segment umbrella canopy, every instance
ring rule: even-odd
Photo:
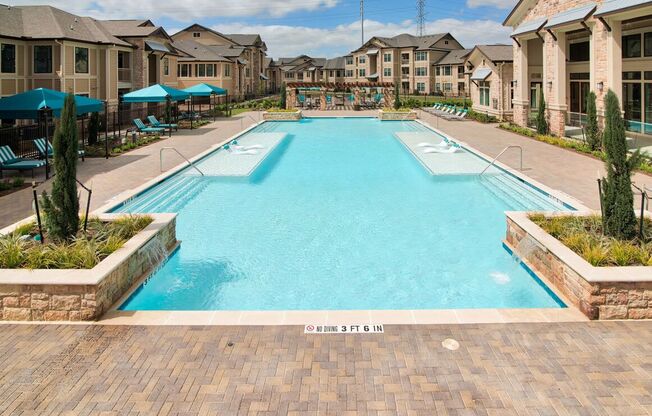
[[[227,90],[209,84],[201,83],[185,89],[182,91],[184,91],[192,96],[201,96],[222,95],[227,95]]]
[[[189,93],[160,84],[157,84],[152,86],[128,93],[123,96],[123,102],[128,103],[155,103],[167,101],[168,97],[173,101],[180,101],[185,100],[189,97]]]
[[[40,111],[46,109],[51,109],[55,117],[60,117],[61,111],[64,105],[64,101],[68,93],[43,88],[39,88],[0,99],[0,119],[35,119],[39,118]],[[77,115],[94,112],[101,112],[104,108],[104,103],[100,100],[74,95],[75,100]]]

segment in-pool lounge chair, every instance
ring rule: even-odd
[[[0,177],[2,177],[2,172],[5,170],[13,170],[22,171],[31,170],[32,174],[34,178],[34,171],[36,168],[45,167],[46,162],[42,160],[35,160],[19,158],[13,152],[10,147],[5,145],[6,146],[0,146]]]
[[[41,138],[33,140],[35,146],[41,157],[46,158],[46,142],[45,138]],[[52,145],[48,140],[47,145],[47,157],[52,158],[53,156],[53,147]],[[85,150],[78,150],[78,156],[82,158],[82,161],[84,161],[85,154]]]
[[[167,124],[165,123],[160,123],[157,118],[153,115],[151,115],[147,117],[149,122],[152,127],[159,128],[170,129],[170,128],[174,129],[178,131],[178,125],[174,123]]]
[[[148,127],[139,119],[134,119],[133,122],[141,133],[157,133],[164,132],[165,129],[161,127]]]

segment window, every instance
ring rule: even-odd
[[[383,58],[384,62],[392,62],[392,54],[390,53],[384,53]]]
[[[416,67],[415,70],[415,75],[418,76],[427,76],[427,68],[425,67]]]
[[[12,44],[0,44],[1,65],[0,72],[5,73],[16,73],[16,46]]]
[[[463,65],[457,67],[459,68],[457,69],[458,73],[458,78],[463,78],[464,76],[465,70]]]
[[[576,43],[571,43],[569,46],[569,62],[581,62],[590,61],[590,44],[589,40],[584,42]]]
[[[451,92],[452,90],[452,83],[444,83],[443,86],[444,92]]]
[[[118,51],[118,68],[125,69],[131,68],[130,67],[130,53],[121,51]]]
[[[34,46],[34,73],[52,73],[52,46]]]
[[[402,67],[401,70],[402,75],[404,76],[408,76],[410,73],[409,67]]]
[[[359,63],[361,64],[365,64],[366,62],[366,57],[367,56],[363,55],[359,57]]]
[[[420,93],[424,93],[426,90],[425,83],[421,82],[420,82],[416,84],[417,88],[417,91]]]
[[[193,38],[199,38],[201,37],[201,33],[199,32],[193,32]]]
[[[346,65],[353,65],[353,57],[351,56],[347,56],[346,59]]]
[[[481,106],[486,106],[487,108],[490,104],[490,83],[485,81],[479,83],[480,103]]]
[[[363,67],[362,69],[359,69],[358,72],[359,77],[365,77],[366,75],[366,71]]]
[[[285,73],[285,78],[288,79],[294,78],[294,73],[288,72]]]
[[[207,64],[206,69],[206,76],[209,77],[216,77],[217,71],[217,64]]]
[[[452,72],[451,66],[444,66],[443,69],[443,75],[446,76],[451,76]]]
[[[435,91],[437,92],[441,92],[441,85],[440,83],[436,83],[435,86]]]
[[[440,76],[441,74],[441,67],[437,66],[436,69],[436,76]]]
[[[191,71],[191,65],[189,64],[179,64],[178,67],[178,76],[181,77],[190,77],[192,76]]]
[[[392,72],[391,68],[384,68],[383,71],[383,76],[387,77],[391,77],[392,73]]]
[[[465,83],[463,82],[459,82],[457,83],[458,93],[462,94],[465,90]]]
[[[345,73],[345,77],[352,78],[354,77],[353,70],[346,70]]]
[[[415,61],[426,61],[427,59],[427,52],[423,51],[417,51],[415,54]]]
[[[199,77],[205,77],[206,75],[206,65],[204,64],[197,64],[196,67],[196,76]]]
[[[163,63],[163,72],[164,76],[168,76],[170,75],[169,66],[169,60],[168,58],[164,58]]]
[[[231,65],[229,64],[225,64],[224,67],[224,77],[230,77],[231,75]]]
[[[87,48],[75,47],[75,73],[81,73],[85,74],[89,73],[89,49]]]
[[[649,32],[644,34],[644,56],[647,57],[652,57],[652,32]]]
[[[641,34],[637,34],[633,35],[622,36],[622,54],[623,58],[634,58],[641,57]]]

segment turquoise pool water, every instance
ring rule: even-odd
[[[169,260],[120,307],[124,310],[361,310],[486,308],[558,308],[564,305],[530,273],[516,263],[501,244],[506,231],[504,211],[529,209],[566,210],[531,187],[504,173],[480,178],[476,175],[433,177],[394,136],[394,132],[421,131],[433,133],[416,122],[381,122],[374,119],[307,119],[299,123],[276,122],[259,125],[257,132],[288,132],[288,136],[249,178],[198,177],[184,171],[115,210],[119,212],[178,212],[177,231],[182,244]]]

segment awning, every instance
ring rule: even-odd
[[[631,11],[643,7],[648,6],[652,6],[652,1],[648,0],[608,0],[598,7],[598,8],[594,15],[596,17],[605,17],[609,15]]]
[[[549,30],[569,25],[577,24],[586,21],[596,9],[597,5],[594,3],[590,3],[590,4],[580,7],[568,10],[558,14],[549,19],[548,23],[545,25],[544,29]]]
[[[169,53],[173,53],[173,51],[168,48],[165,44],[159,42],[148,40],[144,42],[147,50],[155,52]]]
[[[547,18],[542,18],[544,19],[539,19],[532,21],[524,23],[515,29],[513,33],[510,35],[512,38],[536,33],[540,31],[547,23]]]
[[[366,53],[367,55],[371,55],[378,54],[379,50],[377,49],[369,49]]]
[[[269,78],[265,75],[262,73],[259,74],[261,80],[269,80]]]
[[[227,90],[208,84],[204,83],[200,83],[188,88],[182,90],[192,96],[200,96],[204,97],[214,95],[227,95]]]
[[[473,81],[484,81],[492,74],[492,70],[487,68],[479,68],[472,74],[470,80]]]
[[[130,103],[155,103],[167,101],[168,97],[173,101],[181,101],[186,99],[190,96],[187,92],[183,91],[159,84],[155,84],[155,85],[128,93],[123,96],[123,102]]]
[[[0,99],[0,119],[35,119],[39,118],[40,112],[45,109],[51,109],[55,117],[60,117],[61,109],[63,108],[65,99],[68,93],[43,88],[39,88]],[[98,112],[104,110],[104,105],[103,101],[75,95],[75,102],[77,115],[94,112]]]
[[[308,71],[315,71],[316,69],[316,67],[310,67],[309,66]]]
[[[247,60],[240,58],[238,58],[237,61],[239,64],[245,65],[249,62]]]
[[[372,73],[374,74],[371,74],[365,78],[378,78],[378,74],[376,73]]]

